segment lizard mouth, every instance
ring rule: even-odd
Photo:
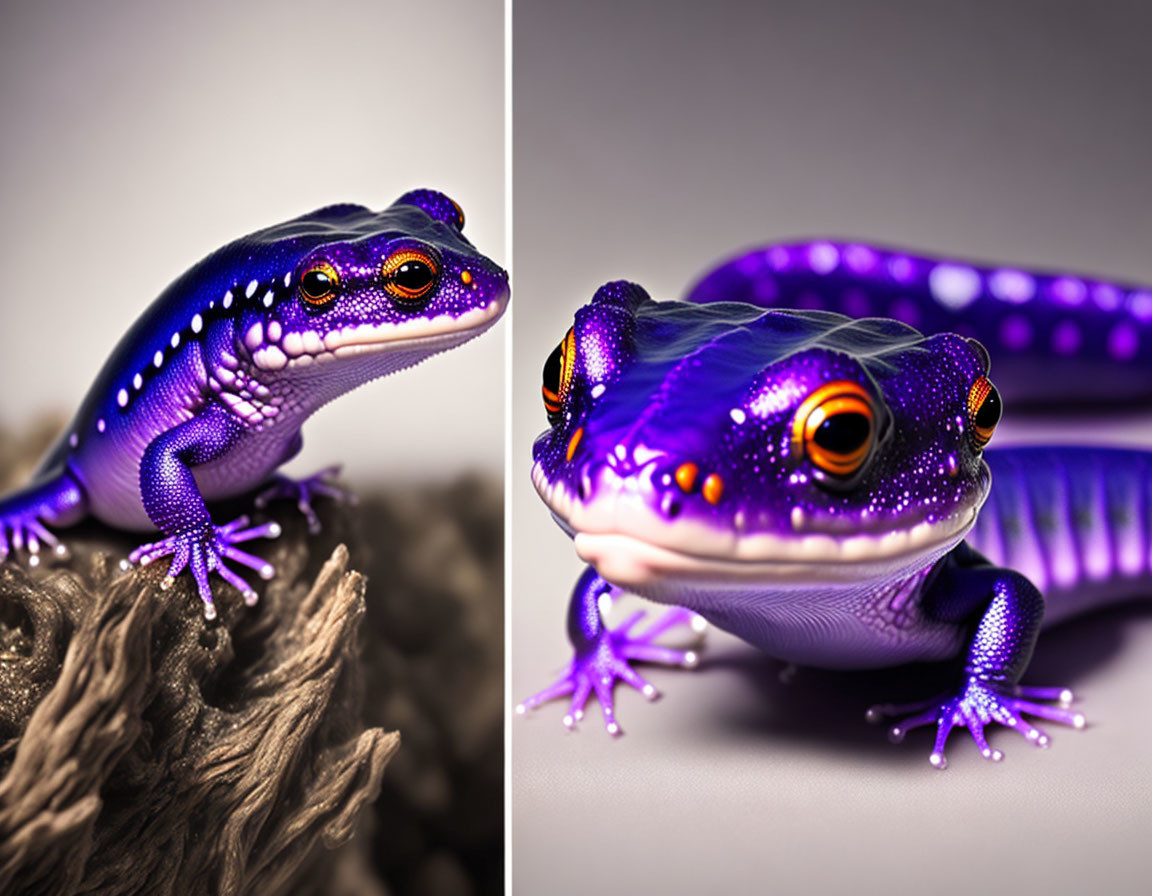
[[[798,531],[789,533],[740,532],[735,525],[725,527],[690,518],[667,519],[652,509],[642,495],[624,487],[594,494],[589,500],[580,500],[562,482],[548,483],[539,463],[533,469],[534,484],[558,523],[573,537],[577,553],[610,581],[625,587],[642,587],[668,577],[717,583],[758,581],[793,585],[855,582],[892,574],[893,570],[925,565],[955,546],[974,525],[981,501],[977,497],[937,520],[914,517],[874,529],[835,533]]]
[[[252,351],[252,357],[256,366],[266,370],[276,370],[328,363],[339,359],[415,346],[437,349],[451,347],[479,335],[496,322],[508,305],[508,298],[502,295],[483,306],[471,309],[459,315],[442,314],[432,318],[416,319],[395,323],[363,324],[334,330],[322,335],[314,331],[282,333],[277,341],[265,341]],[[258,343],[268,335],[265,331],[256,338]]]

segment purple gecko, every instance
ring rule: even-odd
[[[266,580],[275,573],[271,565],[234,545],[280,534],[276,523],[251,526],[245,516],[225,525],[214,524],[205,503],[243,493],[268,482],[276,469],[300,451],[302,422],[322,405],[364,383],[410,366],[479,335],[498,320],[510,298],[506,273],[476,250],[462,234],[463,214],[456,202],[436,191],[415,189],[379,213],[353,204],[333,205],[241,238],[214,252],[170,285],[130,328],[100,372],[78,412],[27,487],[0,500],[0,562],[15,548],[36,563],[43,545],[64,553],[50,527],[69,526],[90,515],[111,526],[138,531],[158,529],[164,537],[134,550],[128,560],[145,564],[171,555],[165,588],[185,569],[190,569],[209,619],[216,615],[208,574],[214,571],[253,604],[257,593],[227,563],[250,567]],[[298,482],[277,475],[256,503],[282,496],[295,496],[313,531],[317,525],[310,498],[333,492],[324,472]]]
[[[1050,741],[1025,715],[1083,727],[1068,689],[1020,685],[1042,624],[1152,589],[1152,452],[1088,447],[1024,447],[985,452],[1002,412],[983,342],[994,349],[996,374],[1009,399],[1031,406],[1138,405],[1152,398],[1152,291],[1091,278],[988,267],[826,241],[766,248],[741,255],[704,276],[681,302],[654,302],[634,283],[609,283],[575,314],[575,324],[544,366],[544,400],[551,427],[536,440],[532,475],[536,488],[589,567],[576,584],[567,615],[573,662],[561,679],[518,706],[519,713],[571,694],[565,724],[575,725],[594,692],[610,733],[619,733],[611,692],[619,679],[654,698],[656,690],[632,669],[635,660],[694,666],[697,654],[656,644],[655,637],[677,623],[709,621],[788,662],[831,668],[862,668],[961,658],[956,689],[913,707],[873,707],[870,719],[911,715],[890,729],[894,741],[917,726],[936,725],[931,763],[943,769],[949,733],[965,726],[986,759],[1001,759],[984,734],[992,723],[1008,726],[1040,746]],[[599,606],[625,590],[675,607],[643,631],[638,613],[614,631],[605,626]]]

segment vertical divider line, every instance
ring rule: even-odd
[[[505,328],[504,451],[504,543],[503,547],[504,603],[504,744],[503,763],[504,785],[504,894],[512,893],[511,794],[511,686],[512,528],[512,398],[514,327],[515,308],[511,303],[507,313],[509,321]],[[504,30],[503,48],[504,58],[504,260],[511,284],[515,284],[513,257],[513,128],[512,41],[513,0],[503,0]]]

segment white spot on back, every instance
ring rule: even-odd
[[[990,275],[988,283],[989,289],[993,296],[1002,301],[1017,304],[1026,302],[1034,297],[1036,287],[1034,279],[1028,274],[1022,271],[1007,269],[1002,269],[994,272]]]
[[[257,280],[251,280],[247,286],[245,292],[245,296],[250,299],[255,293],[259,285]]]
[[[174,349],[178,347],[180,342],[180,336],[179,332],[175,332],[172,336],[170,340],[171,347]]]
[[[929,274],[928,283],[930,291],[939,304],[952,310],[962,309],[977,299],[981,292],[981,280],[976,270],[967,266],[948,264],[939,264]]]
[[[225,294],[223,298],[222,304],[224,309],[227,309],[231,307],[233,300],[233,294],[231,290],[228,290]]]
[[[120,407],[124,407],[127,405],[129,396],[127,390],[121,387],[117,394],[117,401]]]
[[[203,317],[198,313],[193,316],[191,323],[191,328],[194,333],[200,333],[203,328]]]
[[[1152,320],[1152,292],[1144,290],[1140,291],[1134,292],[1129,296],[1128,303],[1128,307],[1131,314],[1139,320],[1146,321]]]
[[[283,280],[284,286],[287,287],[290,285],[292,275],[291,271],[285,274]]]
[[[138,390],[142,388],[143,382],[143,378],[141,374],[137,373],[133,379],[133,385],[134,389]]]
[[[1092,296],[1097,306],[1106,311],[1113,311],[1120,307],[1122,299],[1122,294],[1118,288],[1110,284],[1105,283],[1095,284],[1092,290]]]
[[[106,424],[105,419],[101,418],[97,420],[96,428],[98,432],[103,433],[106,428]]]
[[[270,288],[266,293],[263,298],[263,306],[270,308],[274,301],[274,293]]]
[[[1061,277],[1052,281],[1049,288],[1053,297],[1063,304],[1074,306],[1082,304],[1087,295],[1087,286],[1081,281],[1071,277]]]
[[[812,244],[808,249],[807,255],[809,264],[813,271],[819,274],[826,274],[834,270],[839,263],[839,252],[832,244],[824,242]]]
[[[591,393],[591,398],[598,398],[603,395],[606,390],[606,386],[602,383],[598,383],[592,388]]]
[[[730,412],[730,416],[735,423],[739,425],[743,424],[746,420],[746,414],[741,408],[733,408]]]
[[[153,361],[155,367],[160,368],[163,364],[163,354],[161,350],[157,350],[154,356]]]

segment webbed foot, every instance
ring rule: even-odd
[[[272,522],[249,528],[249,517],[243,516],[223,526],[210,525],[205,529],[181,533],[139,547],[130,554],[128,562],[146,565],[161,557],[172,555],[172,561],[161,587],[167,589],[173,585],[176,577],[186,568],[190,568],[204,606],[205,617],[212,620],[217,616],[208,579],[209,572],[214,571],[241,592],[246,604],[255,605],[258,596],[245,580],[224,564],[227,559],[256,570],[263,579],[271,579],[276,572],[270,563],[233,546],[259,537],[277,538],[282,530],[278,523]]]
[[[46,526],[71,525],[83,517],[86,502],[82,491],[74,479],[66,474],[31,485],[6,498],[0,511],[0,564],[13,553],[24,554],[30,566],[38,566],[46,553],[61,559],[69,554],[67,549]]]
[[[295,501],[299,510],[305,516],[310,534],[317,534],[321,529],[321,525],[312,505],[313,500],[320,495],[345,503],[355,504],[357,499],[354,494],[334,484],[334,480],[341,470],[341,465],[337,464],[328,467],[310,476],[298,480],[278,474],[273,479],[271,484],[257,495],[254,505],[261,510],[274,500],[290,499]]]
[[[1016,685],[1001,690],[988,683],[971,677],[961,693],[949,698],[944,695],[919,704],[900,706],[886,705],[869,708],[867,718],[872,722],[910,712],[918,712],[889,728],[889,737],[894,742],[901,742],[908,731],[918,727],[936,724],[937,732],[933,750],[929,758],[931,764],[940,769],[946,768],[945,744],[954,727],[966,727],[984,757],[992,761],[1000,761],[1003,757],[1002,751],[990,747],[984,732],[986,726],[996,723],[1015,730],[1038,747],[1048,747],[1050,739],[1046,732],[1025,720],[1023,714],[1030,715],[1082,729],[1086,723],[1084,715],[1068,708],[1074,698],[1071,690],[1064,688],[1041,688]],[[1055,705],[1035,701],[1056,701]]]
[[[39,512],[30,511],[22,514],[0,517],[0,562],[5,561],[12,552],[26,552],[29,566],[39,566],[43,552],[51,552],[54,556],[62,558],[68,555],[67,549],[41,521]]]
[[[640,633],[632,635],[632,630],[649,614],[642,610],[635,613],[614,630],[604,629],[595,643],[587,651],[578,651],[566,673],[550,686],[526,699],[515,710],[521,715],[548,701],[571,694],[569,710],[562,720],[570,730],[584,717],[584,709],[591,694],[595,693],[600,704],[606,730],[614,736],[623,733],[615,717],[613,691],[617,681],[622,681],[639,691],[649,700],[659,699],[659,691],[632,668],[632,662],[639,661],[693,668],[698,664],[698,654],[696,650],[672,648],[654,643],[655,639],[669,629],[682,624],[689,624],[695,632],[701,633],[706,625],[702,617],[684,608],[675,607],[668,610]]]

